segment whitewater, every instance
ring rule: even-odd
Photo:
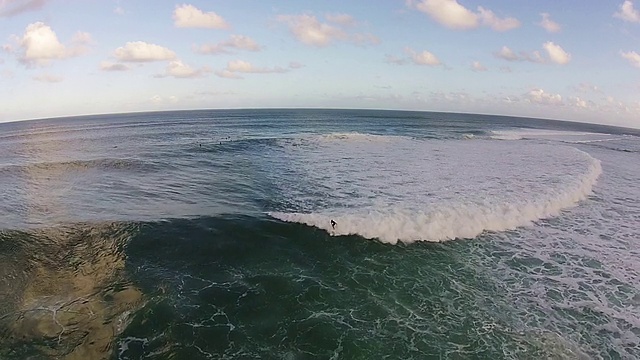
[[[566,146],[556,146],[545,144],[518,144],[480,139],[462,141],[458,139],[438,140],[426,140],[400,136],[386,136],[355,133],[322,135],[293,143],[285,142],[283,155],[279,155],[288,164],[295,163],[303,171],[291,179],[281,179],[284,192],[290,194],[296,207],[309,212],[271,212],[271,216],[284,221],[299,222],[325,230],[335,236],[352,234],[389,243],[423,241],[438,241],[475,237],[486,231],[502,231],[530,225],[535,221],[557,215],[564,209],[575,205],[589,195],[602,170],[599,161],[582,151]],[[315,198],[309,194],[311,190],[326,189]],[[335,228],[329,226],[332,218],[340,225]]]

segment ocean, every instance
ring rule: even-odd
[[[547,120],[484,115],[398,111],[297,109],[203,110],[84,116],[0,124],[0,359],[640,359],[640,130]]]

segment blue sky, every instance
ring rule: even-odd
[[[528,1],[499,0],[259,1],[234,0],[177,2],[160,0],[114,1],[83,0],[0,0],[0,121],[85,114],[176,109],[288,107],[369,108],[482,113],[527,116],[640,127],[640,0]]]

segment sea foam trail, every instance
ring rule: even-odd
[[[307,149],[299,160],[305,168],[304,176],[310,177],[309,183],[303,187],[321,186],[332,190],[325,197],[339,199],[341,203],[315,205],[307,202],[311,196],[295,188],[294,182],[287,192],[302,200],[300,210],[272,212],[268,215],[283,221],[300,223],[326,230],[332,235],[356,235],[388,243],[424,241],[436,242],[460,238],[473,238],[485,231],[503,231],[529,225],[538,220],[556,216],[564,209],[574,206],[589,195],[602,171],[600,161],[579,150],[559,145],[520,144],[488,141],[425,142],[389,137],[391,143],[383,147],[373,144],[365,146],[345,143]],[[341,159],[337,154],[351,154],[351,158]],[[338,223],[333,229],[330,223],[332,219]],[[407,156],[416,152],[423,156]],[[323,164],[323,159],[334,159]]]

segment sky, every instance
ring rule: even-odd
[[[275,0],[197,0],[182,2],[155,0],[0,0],[0,122],[72,115],[184,109],[275,108],[353,108],[415,110],[493,114],[568,120],[640,128],[640,0],[521,1],[505,0]]]

